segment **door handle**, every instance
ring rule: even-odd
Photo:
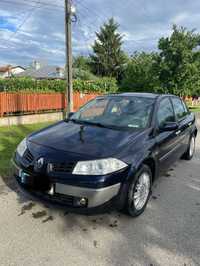
[[[178,130],[175,134],[178,136],[181,132],[181,130]]]

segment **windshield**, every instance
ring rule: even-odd
[[[147,127],[150,119],[150,115],[154,104],[154,99],[150,98],[130,96],[129,97],[119,96],[110,96],[104,97],[94,99],[84,106],[69,119],[73,121],[78,122],[96,124],[103,126],[109,126],[121,128],[128,128],[143,129]]]

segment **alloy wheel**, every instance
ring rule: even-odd
[[[195,150],[195,138],[193,135],[190,141],[189,154],[191,158],[194,154]]]
[[[143,208],[147,201],[150,191],[150,187],[151,181],[149,173],[145,172],[143,172],[138,179],[137,183],[132,194],[132,200],[134,204],[135,209],[138,211],[139,211]]]

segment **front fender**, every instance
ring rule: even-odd
[[[152,170],[153,180],[158,176],[158,170],[156,158],[154,156],[156,155],[150,151],[146,151],[146,153],[145,153],[138,155],[137,159],[134,160],[131,166],[127,176],[121,187],[119,195],[119,199],[118,203],[119,209],[123,209],[123,208],[125,205],[128,193],[128,189],[130,184],[136,176],[136,174],[139,170],[141,167],[143,163],[145,163],[151,167],[150,162],[153,162],[154,164],[154,169]]]
[[[142,164],[146,164],[151,168],[152,172],[153,180],[158,176],[158,165],[157,152],[156,147],[153,151],[149,149],[142,152],[143,151],[138,152],[134,157],[130,168],[129,173],[127,177],[127,181],[129,182],[130,178],[132,179],[137,171],[141,168]]]

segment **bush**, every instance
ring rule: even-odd
[[[21,91],[32,92],[65,92],[66,88],[66,81],[64,80],[36,80],[29,78],[12,78],[8,79],[0,79],[0,92],[6,91],[9,92],[17,92]],[[78,79],[73,81],[73,86],[75,91],[78,91],[86,93],[92,92],[103,93],[112,93],[117,91],[118,89],[116,80],[112,78],[98,78],[97,80],[91,81],[80,80]]]
[[[98,79],[96,76],[89,71],[87,70],[83,70],[78,68],[74,68],[73,71],[73,79],[84,80],[92,80],[94,81]]]

